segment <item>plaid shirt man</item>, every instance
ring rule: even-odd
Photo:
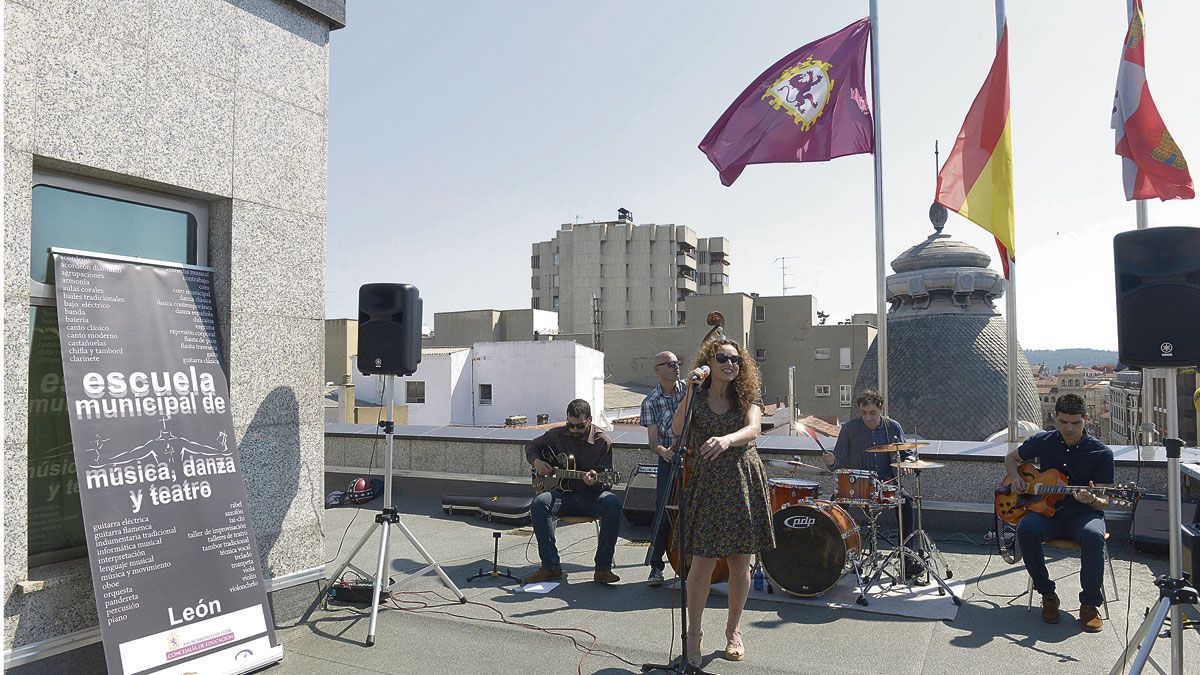
[[[675,444],[675,437],[672,431],[672,420],[678,406],[683,399],[686,391],[686,383],[682,380],[677,380],[673,392],[668,395],[663,392],[661,384],[654,389],[644,400],[641,407],[641,414],[640,419],[642,426],[654,425],[657,430],[660,445],[669,449]]]

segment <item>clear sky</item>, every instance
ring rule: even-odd
[[[823,3],[700,0],[573,2],[404,2],[350,0],[347,27],[332,34],[330,51],[329,196],[327,239],[327,315],[355,317],[360,283],[405,282],[420,287],[428,325],[435,311],[529,308],[530,244],[551,238],[563,223],[614,219],[618,206],[632,210],[636,222],[687,225],[700,235],[731,240],[731,290],[778,296],[782,278],[775,258],[788,257],[788,294],[813,294],[831,322],[875,309],[872,156],[858,155],[821,163],[749,166],[732,188],[721,187],[715,170],[696,146],[717,118],[751,80],[785,54],[868,14],[867,0]],[[1125,201],[1109,118],[1126,19],[1125,0],[1009,0],[1008,10],[1014,135],[1019,338],[1024,348],[1117,347],[1111,237],[1135,226],[1134,204]],[[939,140],[945,158],[994,57],[995,20],[992,0],[879,0],[886,257],[888,262],[932,232],[927,216],[936,180],[932,145]],[[1148,82],[1167,125],[1200,179],[1200,42],[1195,36],[1200,10],[1192,0],[1146,0]],[[1200,225],[1200,204],[1194,200],[1150,203],[1150,225]],[[946,231],[996,257],[991,235],[953,213]]]

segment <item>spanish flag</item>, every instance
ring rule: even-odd
[[[1009,261],[1015,259],[1011,126],[1007,49],[1007,24],[1005,26],[992,67],[981,89],[970,108],[952,150],[938,175],[936,202],[974,222],[994,235],[1002,260],[1005,276],[1009,277]]]

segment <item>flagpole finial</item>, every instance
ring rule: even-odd
[[[937,235],[941,234],[947,220],[947,209],[941,204],[934,201],[929,210],[929,217]]]

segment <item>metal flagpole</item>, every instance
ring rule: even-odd
[[[1016,263],[1012,256],[1013,251],[1005,251],[1009,258],[1007,264],[1009,273],[1006,283],[1006,306],[1008,393],[1008,443],[1018,443],[1017,411],[1018,407],[1017,398],[1018,343],[1017,337],[1016,288]],[[996,42],[998,47],[1003,36],[1006,20],[1005,0],[995,0],[996,28]]]
[[[886,314],[884,228],[882,170],[881,98],[879,64],[879,24],[877,10],[877,0],[870,0],[871,48],[871,77],[874,108],[873,115],[874,150],[874,194],[876,249],[877,333],[878,375],[879,391],[884,403],[883,410],[889,410],[888,379],[888,331]]]

